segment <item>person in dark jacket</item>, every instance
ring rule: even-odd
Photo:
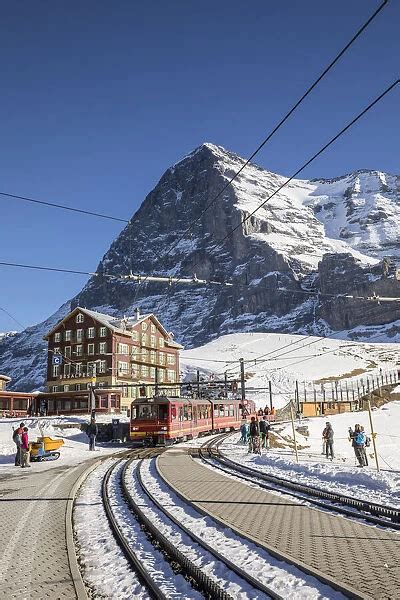
[[[261,444],[261,448],[265,448],[265,450],[268,446],[268,436],[270,425],[265,416],[263,416],[259,423],[260,438]]]
[[[86,430],[86,434],[88,435],[89,439],[89,450],[94,452],[95,448],[95,443],[96,437],[98,434],[98,426],[96,423],[94,418],[92,418],[91,421]]]
[[[258,422],[255,417],[251,417],[250,427],[249,448],[249,452],[261,454],[260,447],[260,433],[259,426]]]
[[[21,466],[21,453],[22,435],[25,424],[21,422],[19,427],[13,431],[13,440],[16,445],[15,467],[16,466]]]
[[[326,444],[326,458],[330,457],[332,461],[334,457],[333,444],[333,442],[334,434],[333,429],[330,423],[326,421],[326,426],[324,430],[323,431],[323,438]]]

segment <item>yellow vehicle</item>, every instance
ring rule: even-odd
[[[58,451],[64,443],[63,439],[56,440],[49,437],[43,436],[45,437],[39,437],[36,442],[30,443],[30,461],[42,461],[57,460],[61,454]]]

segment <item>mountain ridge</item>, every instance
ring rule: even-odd
[[[398,287],[393,277],[393,265],[382,264],[386,252],[396,261],[400,254],[400,227],[396,222],[399,209],[399,177],[386,174],[389,191],[371,190],[372,179],[355,173],[330,180],[294,180],[274,194],[287,178],[250,163],[208,211],[204,210],[246,160],[207,141],[168,168],[99,262],[96,276],[89,279],[81,291],[44,322],[28,329],[12,338],[0,341],[0,372],[13,375],[15,388],[31,389],[39,387],[44,373],[45,345],[39,338],[66,312],[77,305],[119,316],[131,312],[137,305],[144,313],[155,312],[167,328],[175,331],[177,339],[190,347],[202,344],[220,335],[237,331],[271,331],[328,333],[338,329],[371,328],[400,319],[399,309],[375,305],[366,311],[362,303],[350,306],[342,301],[333,301],[318,294],[346,291],[359,295],[394,295]],[[110,280],[104,274],[126,275],[130,272],[191,277],[195,273],[201,279],[234,282],[234,288],[211,286],[172,286],[166,290],[164,284],[135,284],[131,281]],[[348,191],[347,180],[360,179],[359,187]],[[250,213],[273,194],[272,198],[250,218]],[[307,297],[303,289],[315,290],[315,296]],[[353,205],[354,211],[347,216],[347,205]],[[174,244],[172,252],[165,253]]]

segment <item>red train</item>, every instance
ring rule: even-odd
[[[242,401],[237,399],[219,398],[208,399],[202,398],[156,396],[152,398],[141,397],[133,401],[131,405],[131,413],[130,436],[132,441],[139,441],[151,444],[171,444],[178,441],[185,441],[209,433],[239,429],[242,420],[244,415],[250,416],[256,412],[254,402],[250,400]]]

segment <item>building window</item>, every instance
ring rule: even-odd
[[[150,354],[150,361],[153,365],[155,363],[156,359],[156,353],[153,351],[151,351]]]
[[[175,365],[175,356],[172,354],[167,354],[167,364],[170,365]]]
[[[65,385],[64,384],[63,389],[64,392],[68,392],[70,387],[69,385]]]
[[[106,354],[107,350],[107,343],[105,342],[100,342],[99,345],[99,354]]]
[[[100,337],[106,337],[107,335],[107,328],[105,327],[100,327]]]
[[[147,337],[148,337],[144,332],[141,337],[142,345],[143,346],[147,346]]]
[[[133,341],[138,341],[139,337],[138,332],[134,330],[133,332],[132,330],[132,337]]]
[[[155,377],[155,369],[154,367],[150,367],[150,376],[153,380]]]
[[[94,350],[95,346],[94,343],[89,343],[88,346],[88,355],[94,355]]]
[[[158,373],[158,380],[159,382],[163,382],[164,380],[164,370],[159,370]]]
[[[151,333],[155,333],[156,332],[156,328],[154,324],[152,322],[151,325]]]
[[[143,376],[147,377],[149,373],[149,369],[148,366],[144,365],[142,365],[141,368],[141,372],[142,376]]]
[[[173,382],[175,382],[175,371],[173,370],[168,369],[167,373],[168,381]]]
[[[129,372],[129,363],[127,362],[122,361],[118,361],[118,374],[125,375],[127,375]]]
[[[87,365],[86,370],[87,368],[87,376],[90,377],[95,377],[96,373],[96,364],[93,362],[88,362]]]
[[[150,340],[150,344],[152,347],[156,347],[156,339],[155,335],[151,335]]]
[[[75,376],[81,376],[82,374],[82,363],[75,363],[74,368],[75,372]]]
[[[60,374],[60,365],[53,365],[52,370],[52,374],[54,378],[59,376]]]
[[[60,349],[60,347],[55,347],[53,350],[53,354],[61,354]]]
[[[65,363],[64,366],[64,377],[70,377],[71,367],[70,363]]]
[[[138,365],[134,364],[133,364],[131,368],[131,373],[133,378],[138,378],[139,374],[139,370]]]
[[[64,356],[67,358],[71,358],[71,346],[66,346],[64,350]]]
[[[147,330],[148,326],[147,322],[143,321],[141,326],[142,330],[143,331],[145,332]]]
[[[76,391],[80,391],[81,389],[81,384],[76,384],[75,389],[76,387]]]
[[[105,360],[100,360],[102,361],[98,361],[98,372],[101,373],[106,373],[106,366],[107,364]]]
[[[160,336],[159,341],[159,346],[160,348],[164,348],[165,344],[164,338],[161,338]]]
[[[52,386],[52,392],[57,392],[58,390],[58,386]]]
[[[164,353],[160,353],[159,356],[159,361],[161,365],[164,365],[165,363],[165,355]]]
[[[76,316],[76,323],[83,323],[84,321],[84,315],[82,313],[78,313]]]
[[[61,334],[62,333],[58,332],[54,334],[54,342],[60,342],[61,340]]]
[[[82,349],[83,349],[82,345],[77,345],[75,348],[75,352],[74,352],[76,356],[82,356]]]
[[[89,329],[88,327],[87,333],[87,337],[91,339],[95,337],[95,329],[94,327],[90,327]]]
[[[128,344],[120,343],[118,343],[118,352],[119,354],[128,355],[129,353],[129,348]]]
[[[66,330],[64,335],[65,341],[70,341],[71,339],[71,330]]]
[[[76,332],[76,340],[77,342],[81,342],[83,339],[83,329],[77,329]]]

